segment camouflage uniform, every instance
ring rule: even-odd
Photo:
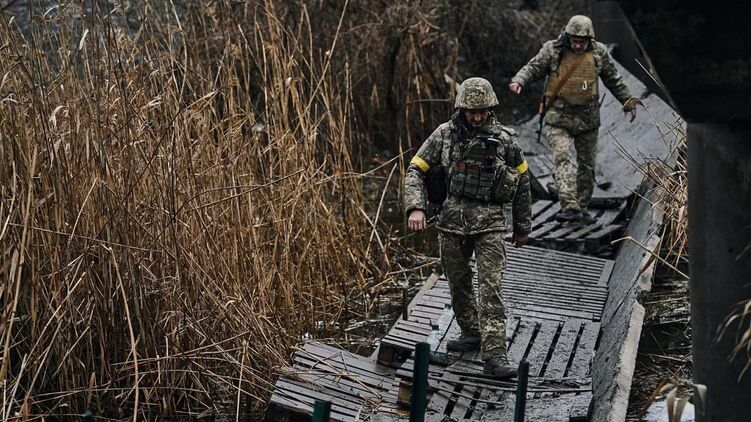
[[[555,160],[555,176],[562,208],[580,211],[585,209],[592,195],[595,181],[594,171],[597,147],[598,130],[600,125],[599,104],[595,79],[593,83],[594,96],[590,101],[574,104],[558,96],[551,104],[547,104],[545,122],[548,126],[547,139],[553,151]],[[568,46],[568,35],[585,36],[591,39],[586,51],[593,56],[594,74],[599,77],[618,101],[624,104],[631,96],[628,88],[625,84],[604,44],[595,41],[591,23],[588,18],[581,16],[574,16],[558,39],[545,42],[537,54],[510,80],[525,87],[531,82],[547,75],[557,75],[560,71],[559,67],[565,54],[573,54]],[[583,20],[590,26],[582,28],[575,25]],[[575,148],[577,168],[574,171],[573,154]]]
[[[502,203],[468,198],[455,195],[451,190],[443,205],[437,225],[439,230],[441,262],[449,283],[455,315],[463,334],[481,337],[483,359],[506,355],[505,324],[505,312],[502,297],[502,274],[506,265],[506,254],[503,236],[506,222]],[[405,209],[408,215],[413,209],[426,210],[426,195],[425,174],[432,166],[441,165],[447,169],[465,159],[464,152],[485,143],[484,138],[491,137],[500,141],[496,150],[495,165],[512,167],[520,174],[516,192],[511,201],[514,234],[523,235],[531,232],[531,198],[527,165],[522,151],[516,142],[516,135],[514,131],[499,124],[492,115],[481,128],[469,128],[464,121],[462,113],[458,112],[452,120],[442,124],[427,138],[413,159],[405,177]],[[476,298],[473,289],[470,261],[473,250],[476,256],[477,264],[479,293]]]

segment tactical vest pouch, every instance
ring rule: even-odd
[[[513,167],[504,164],[497,172],[493,187],[493,201],[504,204],[512,202],[516,193],[521,175],[517,169]]]
[[[447,176],[445,168],[440,165],[435,165],[428,170],[425,177],[425,181],[427,189],[427,193],[428,199],[431,203],[439,205],[443,203],[447,197],[448,193],[447,186]]]
[[[491,166],[483,166],[480,162],[469,160],[456,162],[450,169],[449,176],[450,181],[448,191],[453,195],[464,198],[488,201],[493,200],[493,188],[495,177],[495,169]]]

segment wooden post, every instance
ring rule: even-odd
[[[514,414],[514,422],[524,422],[525,414],[526,400],[527,388],[528,384],[529,362],[523,361],[519,364],[516,397],[516,402]]]
[[[314,412],[312,418],[312,422],[329,422],[330,419],[331,403],[330,401],[315,400]]]
[[[410,422],[423,422],[425,415],[428,378],[428,368],[430,357],[430,345],[424,341],[416,345],[415,352],[415,356],[410,410]]]

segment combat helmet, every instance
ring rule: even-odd
[[[589,17],[582,15],[576,15],[571,17],[567,24],[565,28],[565,33],[570,36],[583,37],[593,39],[595,35],[593,25],[591,20]]]
[[[483,78],[477,77],[473,77],[462,82],[457,91],[454,108],[474,110],[491,108],[499,104],[498,100],[490,82]]]

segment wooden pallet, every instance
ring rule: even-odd
[[[587,414],[592,397],[590,367],[600,327],[599,322],[570,319],[566,321],[541,320],[530,318],[512,318],[507,329],[509,358],[513,365],[525,359],[530,365],[530,378],[527,402],[527,420],[563,421],[587,420]],[[482,363],[478,352],[467,352],[455,355],[456,361],[448,366],[432,363],[429,367],[429,385],[432,393],[427,408],[426,421],[461,420],[512,420],[515,402],[515,380],[496,380],[482,375]],[[397,380],[387,398],[398,401],[389,404],[395,408],[408,405],[414,362],[409,358],[396,373]],[[445,345],[440,345],[436,351],[445,351]]]
[[[331,421],[357,421],[362,419],[380,405],[393,383],[393,371],[378,364],[371,359],[316,342],[308,342],[294,354],[292,367],[287,370],[287,375],[281,376],[277,381],[269,404],[268,419],[275,421],[288,421],[309,420],[316,400],[331,401]]]
[[[569,252],[599,256],[608,256],[614,252],[610,242],[622,235],[626,223],[621,221],[626,205],[626,201],[621,201],[617,207],[604,209],[589,209],[590,214],[595,218],[595,222],[590,224],[584,224],[580,222],[559,222],[555,220],[555,216],[561,209],[560,203],[548,200],[539,200],[534,203],[532,211],[533,217],[532,232],[529,236],[531,245]]]
[[[543,154],[530,154],[526,155],[529,166],[531,188],[534,197],[542,200],[557,201],[557,190],[555,186],[553,157],[551,153]],[[626,197],[611,193],[606,188],[612,184],[613,180],[600,180],[598,184],[594,187],[593,194],[588,205],[592,208],[615,208],[625,201]]]

